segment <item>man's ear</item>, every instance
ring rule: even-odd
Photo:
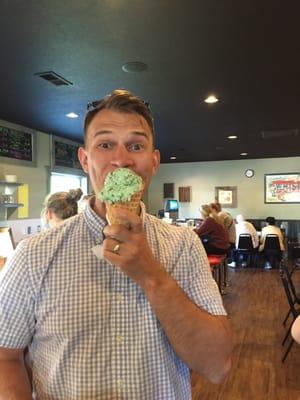
[[[153,160],[152,175],[153,177],[156,173],[159,167],[160,163],[160,154],[159,150],[155,149],[152,154]]]
[[[78,158],[82,167],[85,173],[88,173],[88,166],[87,153],[86,151],[83,147],[79,147],[78,152]]]

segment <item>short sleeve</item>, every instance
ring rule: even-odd
[[[31,340],[34,330],[35,323],[34,314],[34,298],[30,283],[30,274],[28,273],[27,256],[27,240],[23,240],[18,246],[14,254],[8,263],[0,273],[0,346],[8,348],[23,348],[27,346]]]
[[[212,276],[207,256],[204,248],[198,237],[194,234],[192,234],[191,246],[189,254],[190,254],[189,277],[189,285],[187,289],[187,294],[193,302],[204,309],[208,312],[215,315],[227,315],[223,303],[222,298],[217,285]]]

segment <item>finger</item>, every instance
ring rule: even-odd
[[[106,252],[113,253],[119,255],[121,244],[120,242],[114,239],[110,238],[106,238],[103,242],[103,251]]]
[[[115,208],[114,210],[116,218],[120,221],[120,224],[116,225],[107,225],[104,229],[104,234],[107,235],[109,231],[111,236],[113,231],[109,228],[114,227],[118,227],[121,229],[122,227],[132,231],[135,233],[142,232],[143,230],[143,226],[141,217],[127,210],[126,210],[119,208]]]

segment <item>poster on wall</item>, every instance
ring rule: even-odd
[[[300,173],[277,173],[275,174],[265,174],[265,203],[287,204],[290,203],[300,203]]]

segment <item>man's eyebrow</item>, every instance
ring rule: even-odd
[[[147,139],[151,138],[150,137],[150,135],[143,131],[133,131],[129,133],[136,136],[145,137]],[[105,134],[109,134],[114,135],[114,132],[110,130],[104,130],[106,129],[102,130],[101,130],[94,133],[94,138],[98,136],[105,135]]]

